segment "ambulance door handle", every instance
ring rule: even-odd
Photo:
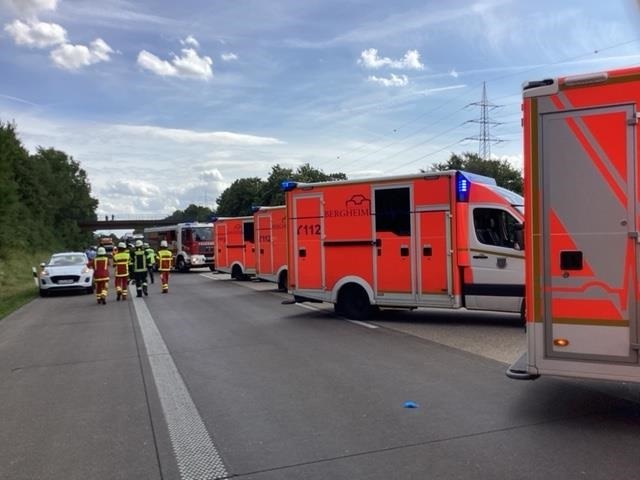
[[[425,244],[424,246],[423,244],[423,256],[427,257],[431,257],[432,255],[432,246],[430,245]]]
[[[479,254],[481,255],[474,255],[473,258],[476,259],[488,259],[488,256],[483,254]]]
[[[400,256],[403,257],[408,257],[409,255],[409,247],[405,246],[401,246],[400,249]]]
[[[306,257],[306,249],[304,248],[300,248],[299,251],[299,257],[303,258]]]

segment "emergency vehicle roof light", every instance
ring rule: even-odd
[[[608,72],[598,72],[600,73],[590,74],[569,76],[564,79],[564,84],[567,86],[583,85],[595,83],[600,83],[604,82],[608,80]]]
[[[219,217],[216,216],[212,216],[211,218],[211,222],[214,223],[218,221]]]
[[[252,214],[253,213],[254,213],[258,212],[261,208],[261,206],[255,206],[255,205],[251,207]]]
[[[456,174],[456,200],[459,202],[468,202],[469,198],[470,182],[462,173],[458,172]]]
[[[289,180],[286,180],[281,182],[281,189],[286,192],[295,189],[297,186],[297,182]]]

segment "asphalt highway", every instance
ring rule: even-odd
[[[640,392],[635,385],[542,378],[532,382],[512,381],[504,375],[505,363],[524,346],[524,333],[515,316],[424,311],[385,311],[368,323],[351,322],[335,316],[329,305],[282,305],[285,296],[268,283],[231,281],[228,277],[203,271],[172,275],[169,295],[161,295],[159,284],[151,285],[149,297],[116,302],[112,291],[106,306],[97,305],[91,295],[68,295],[37,299],[0,322],[0,479],[273,479],[586,479],[636,478],[640,469]]]

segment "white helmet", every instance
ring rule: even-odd
[[[119,250],[120,249],[126,249],[126,244],[123,242],[119,242],[117,246]]]
[[[143,242],[140,240],[136,240],[135,245],[135,247],[141,247],[143,246]]]
[[[97,250],[97,255],[106,255],[106,251],[104,247],[99,247]]]
[[[162,247],[166,247],[165,248],[169,245],[168,244],[166,240],[162,240],[160,243],[161,248]]]

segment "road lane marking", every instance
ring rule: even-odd
[[[180,473],[181,479],[198,480],[210,480],[228,477],[226,468],[204,424],[164,341],[143,299],[135,297],[135,290],[131,287],[130,292],[136,313],[137,320],[141,331],[152,373],[169,433],[170,438]]]
[[[367,322],[360,321],[354,320],[347,320],[351,323],[361,326],[371,329],[378,329],[379,327],[375,325],[367,323]]]

